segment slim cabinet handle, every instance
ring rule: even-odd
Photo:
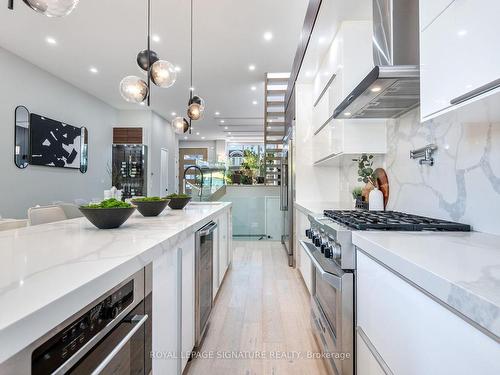
[[[455,105],[466,101],[474,97],[478,96],[482,94],[500,87],[500,78],[499,78],[478,88],[477,88],[466,93],[451,100],[450,103],[451,105]]]

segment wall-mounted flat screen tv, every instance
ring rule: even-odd
[[[30,134],[31,164],[36,165],[67,168],[80,169],[81,135],[81,128],[69,125],[31,112],[30,117]]]

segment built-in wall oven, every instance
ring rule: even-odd
[[[354,296],[355,270],[342,268],[340,245],[337,240],[336,234],[328,224],[324,218],[320,219],[311,218],[311,228],[306,233],[310,241],[300,241],[304,251],[309,257],[313,266],[312,293],[311,299],[312,303],[311,319],[313,331],[323,352],[323,357],[333,375],[353,375],[355,370],[354,351]]]
[[[152,312],[151,267],[149,266],[127,279],[90,304],[9,360],[0,366],[0,374],[29,374],[36,375],[59,374],[79,374],[92,375],[103,374],[126,375],[147,375],[151,373],[152,367],[151,353],[152,347]]]
[[[214,267],[213,263],[214,241],[215,230],[217,226],[216,222],[211,221],[196,232],[195,261],[195,347],[199,349],[208,326],[209,321],[213,305],[213,271]]]

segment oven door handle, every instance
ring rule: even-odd
[[[136,315],[131,318],[130,322],[135,324],[131,330],[114,348],[110,353],[97,367],[90,375],[97,375],[101,373],[130,340],[141,327],[142,327],[149,317],[147,314],[145,315]]]
[[[343,272],[339,267],[338,271],[338,275],[333,274],[325,271],[321,265],[312,253],[311,249],[308,247],[313,247],[313,245],[303,241],[299,241],[302,247],[306,253],[309,257],[314,266],[319,272],[321,275],[322,279],[336,289],[341,291],[341,287],[342,281],[341,276]]]
[[[198,232],[200,237],[207,236],[211,233],[217,228],[217,224],[214,222],[210,222],[199,230]]]

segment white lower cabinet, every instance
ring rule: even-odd
[[[296,250],[296,266],[299,270],[307,288],[310,294],[312,291],[312,279],[313,267],[311,261],[309,257],[300,244],[300,240],[306,240],[305,234],[305,230],[309,228],[309,221],[307,215],[299,209],[295,209],[295,242],[294,246]]]
[[[195,240],[194,236],[190,236],[180,244],[182,255],[181,260],[182,258],[182,278],[181,291],[182,295],[181,302],[181,352],[181,370],[183,371],[187,364],[190,353],[194,347],[195,343]]]
[[[220,231],[218,226],[213,233],[213,266],[213,300],[215,300],[219,288],[219,234]],[[219,226],[219,219],[216,219],[215,221]]]
[[[361,375],[387,375],[391,373],[384,370],[378,361],[375,354],[367,342],[366,336],[362,335],[360,327],[358,327],[356,338],[356,363],[357,373]]]
[[[153,374],[175,375],[179,373],[180,365],[178,358],[180,335],[180,284],[179,276],[181,275],[180,268],[180,260],[181,250],[176,247],[167,251],[159,257],[153,261],[153,298],[152,309],[153,313],[152,338],[153,364]]]
[[[441,375],[445,374],[462,375],[478,374],[487,375],[500,374],[500,345],[495,341],[436,301],[389,270],[362,252],[357,250],[357,291],[356,295],[357,317],[357,324],[365,333],[383,361],[394,374],[403,375]],[[366,353],[365,348],[361,345],[362,362],[370,369],[374,366],[373,361]],[[370,372],[357,372],[363,375],[370,374]],[[374,374],[378,374],[374,368]]]
[[[218,270],[219,274],[219,284],[221,284],[228,268],[229,262],[229,247],[228,234],[229,236],[228,227],[228,214],[226,213],[219,218],[219,266]]]

